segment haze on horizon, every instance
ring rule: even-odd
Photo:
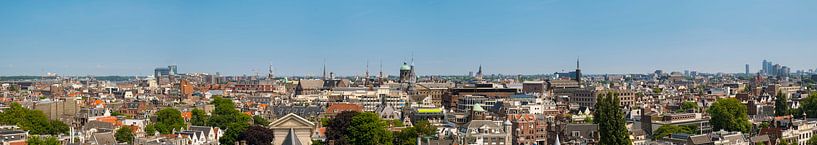
[[[402,62],[414,59],[419,75],[440,74],[466,74],[482,65],[486,74],[546,74],[574,69],[576,58],[581,58],[582,70],[589,74],[620,73],[647,73],[659,69],[667,71],[695,70],[702,72],[743,72],[745,64],[750,64],[752,73],[759,70],[761,61],[765,59],[799,70],[815,69],[817,60],[817,1],[747,1],[737,0],[715,1],[590,1],[545,0],[503,1],[484,0],[468,1],[407,0],[371,1],[361,0],[341,1],[116,1],[0,1],[0,76],[17,75],[43,75],[46,71],[65,75],[150,75],[154,68],[177,64],[180,72],[220,73],[230,75],[265,73],[269,64],[274,65],[277,75],[319,75],[325,58],[328,70],[343,76],[362,75],[368,60],[370,72],[377,72],[382,61],[383,71],[394,76]]]

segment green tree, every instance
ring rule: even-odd
[[[393,138],[391,131],[386,130],[387,124],[379,118],[379,116],[373,113],[368,112],[366,113],[362,113],[355,116],[352,119],[351,125],[348,129],[350,133],[348,137],[351,144],[362,145],[374,145],[378,144],[383,145],[391,145]]]
[[[807,142],[806,145],[817,145],[817,135],[812,136]]]
[[[782,92],[778,92],[775,99],[775,116],[783,116],[790,115],[789,112],[789,107],[787,103],[788,101],[788,97],[784,94]]]
[[[146,125],[144,129],[147,136],[153,136],[156,132],[157,130],[155,128],[155,124],[149,124],[147,125]]]
[[[253,121],[255,125],[266,126],[268,126],[271,122],[265,118],[259,115],[255,115],[257,116],[253,116]]]
[[[697,103],[695,102],[689,101],[685,101],[687,102],[682,103],[682,105],[681,105],[679,110],[675,111],[678,112],[686,112],[688,110],[697,110],[699,107]]]
[[[620,99],[618,98],[618,94],[614,92],[604,94],[600,95],[597,102],[595,106],[594,119],[592,120],[597,120],[599,126],[600,136],[600,144],[619,145],[631,145],[632,143],[629,137],[627,128],[626,127],[626,122],[624,118],[624,113],[621,109],[620,103]]]
[[[769,128],[770,127],[770,123],[767,121],[763,121],[760,125],[759,127],[762,129],[763,128]]]
[[[662,93],[663,92],[663,88],[653,88],[653,93],[658,94]]]
[[[121,113],[116,111],[109,112],[111,113],[111,116],[125,116],[125,115]]]
[[[340,145],[346,145],[351,144],[348,139],[350,133],[348,128],[352,125],[352,118],[360,114],[359,112],[349,111],[345,111],[338,114],[333,118],[328,121],[327,128],[327,140],[333,140],[335,144]]]
[[[427,121],[426,120],[422,120],[417,122],[414,126],[405,128],[400,131],[401,132],[397,132],[393,135],[395,136],[394,143],[396,145],[415,145],[416,143],[416,138],[421,137],[433,135],[436,133],[436,128]]]
[[[207,125],[207,122],[209,117],[207,116],[206,112],[200,109],[196,108],[191,111],[191,117],[190,121],[191,125],[199,126],[203,126]]]
[[[117,142],[128,142],[126,143],[131,144],[133,143],[134,135],[132,129],[129,127],[131,126],[123,126],[115,132],[115,138]]]
[[[17,103],[11,103],[9,107],[0,112],[0,124],[7,125],[16,125],[24,130],[28,130],[30,134],[45,134],[56,135],[66,133],[71,129],[66,124],[60,121],[54,120],[49,120],[47,116],[41,111],[28,109],[24,107]]]
[[[324,145],[324,142],[321,140],[313,140],[312,143],[312,145]]]
[[[713,127],[713,130],[720,130],[722,129],[728,131],[740,131],[745,133],[749,131],[751,127],[748,117],[747,112],[747,107],[738,100],[734,98],[728,98],[724,99],[720,99],[711,105],[708,111],[711,117],[710,123]]]
[[[689,126],[684,126],[668,125],[664,125],[660,127],[654,132],[653,138],[656,140],[660,139],[666,136],[677,133],[693,134],[697,134],[697,130],[695,127]]]
[[[258,125],[254,125],[245,130],[240,136],[241,139],[247,141],[248,144],[255,145],[272,145],[273,138],[274,138],[273,134],[273,130],[270,129],[263,126]]]
[[[393,119],[395,120],[391,120],[390,123],[395,127],[405,127],[405,124],[403,123],[404,122],[398,119]]]
[[[28,145],[59,145],[61,144],[57,138],[52,136],[46,137],[47,138],[43,138],[39,136],[29,136],[26,141]]]
[[[181,115],[181,112],[173,108],[165,108],[156,113],[157,115],[157,121],[154,127],[158,131],[162,134],[171,134],[173,130],[179,131],[186,126],[184,120]]]
[[[806,98],[800,101],[801,102],[801,106],[799,109],[801,112],[798,113],[798,115],[805,113],[807,116],[808,117],[813,118],[817,117],[817,93],[812,93],[814,94],[811,94]]]
[[[252,120],[251,116],[244,114],[237,110],[232,100],[220,97],[214,97],[213,101],[211,102],[215,107],[214,111],[207,122],[208,126],[213,126],[227,129],[224,135],[220,140],[220,144],[234,144],[239,138],[240,134],[246,130],[249,126]]]
[[[790,144],[787,140],[783,140],[777,145],[790,145]]]

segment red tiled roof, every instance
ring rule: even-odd
[[[192,117],[192,112],[184,112],[181,114],[183,118],[187,119],[191,119]]]
[[[345,111],[353,111],[362,112],[363,110],[363,106],[356,104],[333,104],[328,107],[326,112],[329,113],[339,113]]]

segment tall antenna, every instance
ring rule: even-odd
[[[378,83],[382,85],[382,83],[384,76],[383,71],[382,58],[380,61],[379,68],[379,72]]]
[[[366,62],[366,66],[365,73],[364,83],[365,85],[369,85],[369,62],[367,58]]]

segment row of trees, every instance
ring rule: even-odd
[[[0,114],[0,124],[7,125],[16,125],[22,129],[29,131],[30,134],[51,135],[56,135],[68,133],[70,129],[69,126],[62,122],[57,120],[50,120],[42,111],[36,110],[32,110],[24,107],[17,103],[11,103],[9,108],[4,109]]]
[[[397,145],[412,145],[416,144],[416,138],[432,135],[436,132],[436,127],[432,126],[428,121],[418,121],[414,126],[405,128],[398,132],[392,132],[387,130],[390,120],[382,120],[377,114],[366,112],[368,113],[363,113],[348,111],[346,112],[342,112],[335,116],[335,118],[328,120],[327,129],[327,139],[333,141],[337,145],[364,144]]]
[[[189,122],[192,125],[218,127],[226,131],[219,141],[222,144],[232,144],[240,140],[246,140],[251,144],[268,144],[263,141],[266,139],[272,140],[271,130],[263,130],[270,122],[265,118],[258,116],[253,117],[243,113],[236,109],[232,100],[216,96],[211,102],[215,107],[211,115],[200,109],[195,109],[191,111],[191,118]],[[148,135],[152,135],[157,131],[162,134],[170,134],[174,130],[178,131],[186,126],[185,122],[181,115],[181,112],[173,108],[165,108],[156,113],[157,119],[155,123],[146,126],[145,130]],[[260,134],[258,133],[268,133],[269,134]]]
[[[26,141],[28,145],[59,145],[61,144],[59,140],[56,137],[52,136],[44,137],[33,135],[35,136],[29,136]]]

